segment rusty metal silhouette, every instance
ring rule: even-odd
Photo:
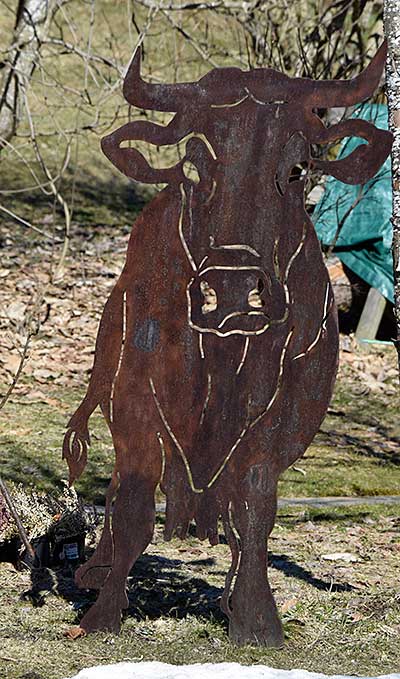
[[[235,642],[279,646],[283,643],[282,627],[267,577],[267,540],[275,521],[278,476],[306,451],[319,427],[331,397],[338,361],[338,332],[334,298],[315,232],[304,208],[304,174],[295,167],[319,169],[349,183],[363,183],[374,175],[390,152],[392,135],[356,118],[326,128],[315,110],[353,105],[371,96],[379,83],[387,51],[384,43],[365,71],[352,81],[320,81],[288,77],[272,69],[242,71],[236,68],[214,69],[197,82],[169,85],[149,84],[141,78],[141,50],[134,55],[122,88],[127,102],[139,108],[176,113],[167,127],[141,120],[127,123],[102,140],[102,151],[121,172],[137,181],[167,185],[143,211],[132,229],[125,266],[104,308],[97,339],[94,365],[87,394],[68,425],[63,452],[69,466],[71,483],[81,475],[87,462],[88,418],[99,404],[111,431],[117,459],[107,495],[104,530],[95,553],[75,574],[79,586],[100,589],[99,597],[79,623],[85,632],[120,629],[121,611],[127,607],[126,578],[153,536],[155,512],[154,496],[158,483],[166,496],[165,538],[185,537],[191,520],[196,524],[198,536],[214,545],[219,542],[218,521],[222,523],[233,556],[220,606],[229,618],[229,635]],[[154,169],[137,149],[120,146],[125,140],[145,141],[157,146],[172,145],[186,139],[185,157],[172,168]],[[325,144],[352,134],[367,141],[345,159],[325,162],[311,157],[311,144]]]

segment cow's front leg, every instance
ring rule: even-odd
[[[241,550],[239,567],[230,603],[230,613],[229,634],[231,639],[239,645],[250,644],[272,647],[281,647],[283,643],[283,631],[267,576],[267,539],[272,529],[276,513],[276,480],[269,480],[267,468],[261,464],[250,468],[238,499],[232,506],[231,519],[239,533]]]
[[[114,508],[112,522],[112,532],[114,552],[112,567],[101,589],[97,600],[81,620],[80,625],[86,632],[105,630],[118,633],[120,629],[122,610],[128,607],[128,600],[126,594],[126,583],[127,577],[134,563],[143,552],[151,540],[154,529],[155,511],[154,494],[158,478],[142,477],[135,473],[123,473],[120,478],[120,484]]]

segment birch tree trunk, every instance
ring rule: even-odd
[[[22,114],[23,108],[20,95],[22,87],[27,87],[38,60],[41,43],[48,32],[51,20],[60,3],[55,0],[20,0],[16,12],[15,28],[11,37],[7,58],[1,71],[0,90],[0,148],[14,135]]]
[[[398,354],[400,372],[400,0],[384,0],[384,29],[388,44],[388,54],[386,66],[386,90],[388,99],[389,115],[389,128],[394,136],[392,151],[392,173],[393,207],[392,221],[393,229],[393,243],[392,247],[394,270],[394,286],[395,312],[397,331],[397,336],[395,343]]]

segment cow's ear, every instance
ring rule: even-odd
[[[388,131],[380,129],[365,120],[357,119],[351,119],[327,128],[321,128],[312,139],[312,143],[320,144],[338,141],[346,137],[359,137],[366,140],[367,144],[360,144],[350,155],[335,161],[325,161],[313,158],[311,162],[312,167],[322,170],[325,174],[331,175],[345,183],[352,184],[363,184],[374,176],[389,155],[392,145],[393,135]]]

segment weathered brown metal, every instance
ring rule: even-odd
[[[218,544],[218,520],[222,521],[233,556],[221,605],[229,619],[232,640],[280,647],[283,641],[282,628],[267,578],[267,540],[275,520],[278,476],[308,448],[324,416],[331,396],[337,366],[338,332],[333,293],[313,227],[304,209],[304,180],[291,172],[300,163],[319,168],[349,183],[361,183],[372,177],[390,152],[391,135],[362,120],[346,121],[327,129],[313,109],[354,104],[371,96],[379,81],[387,49],[383,45],[365,72],[351,82],[323,82],[285,76],[273,70],[214,69],[197,83],[155,86],[144,82],[140,75],[140,50],[136,53],[124,82],[124,96],[133,105],[177,113],[166,127],[143,121],[129,122],[101,141],[105,154],[125,175],[142,182],[165,182],[168,186],[145,208],[133,228],[124,269],[104,309],[97,340],[94,366],[87,394],[69,423],[63,449],[73,483],[86,466],[89,416],[99,404],[112,433],[117,458],[106,501],[105,528],[94,556],[76,572],[79,586],[101,589],[97,601],[80,622],[83,630],[120,630],[121,610],[127,606],[125,587],[127,574],[152,537],[154,525],[154,494],[158,483],[167,497],[165,539],[175,534],[183,538],[194,519],[199,537]],[[137,149],[119,147],[123,140],[144,140],[155,145],[175,144],[186,138],[186,155],[174,168],[153,169]],[[350,135],[358,135],[367,141],[345,159],[332,162],[315,161],[310,154],[311,144],[325,143]],[[197,168],[198,182],[187,177],[188,162]]]

